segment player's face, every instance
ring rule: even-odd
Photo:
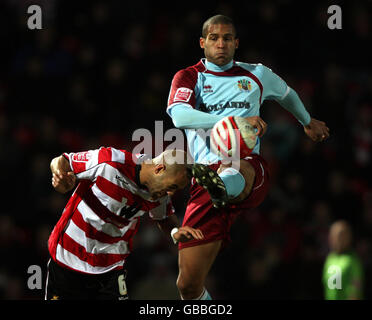
[[[329,239],[331,249],[338,253],[340,253],[348,249],[350,245],[351,239],[351,235],[348,229],[347,229],[342,226],[333,226],[335,227],[331,228]]]
[[[186,187],[188,183],[186,172],[182,172],[175,174],[155,175],[151,182],[148,184],[148,188],[151,195],[151,200],[156,200],[163,197],[167,195],[172,196],[177,190],[182,189]]]
[[[239,44],[239,40],[235,37],[235,33],[234,29],[232,25],[222,24],[210,24],[208,30],[206,38],[200,38],[200,46],[204,49],[204,53],[207,60],[219,66],[222,66],[230,62],[233,58],[236,50]]]

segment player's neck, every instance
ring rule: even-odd
[[[233,66],[234,62],[234,60],[232,60],[228,63],[224,65],[220,66],[215,64],[211,62],[206,59],[205,58],[204,63],[205,65],[208,70],[216,72],[221,72],[225,71],[229,69]]]
[[[150,167],[152,166],[152,162],[151,164],[141,163],[139,166],[139,170],[137,171],[136,180],[137,185],[141,187],[142,188],[147,188],[148,186],[148,177],[150,173]]]

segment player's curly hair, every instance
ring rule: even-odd
[[[220,15],[216,15],[209,18],[204,22],[202,29],[202,37],[205,38],[207,37],[208,33],[209,26],[215,24],[221,24],[230,25],[233,27],[234,33],[235,38],[236,36],[236,29],[233,20],[229,17],[224,15],[218,14]]]

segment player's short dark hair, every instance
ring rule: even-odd
[[[216,15],[209,18],[204,22],[202,29],[202,37],[205,38],[207,37],[209,26],[215,24],[221,24],[230,25],[233,27],[234,33],[235,38],[236,36],[236,29],[233,20],[229,17],[224,15],[218,14],[220,15]]]

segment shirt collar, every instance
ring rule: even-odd
[[[215,72],[223,72],[232,68],[234,64],[234,60],[232,60],[228,63],[226,65],[220,66],[217,65],[211,62],[206,59],[202,59],[202,61],[207,69],[208,70]]]

